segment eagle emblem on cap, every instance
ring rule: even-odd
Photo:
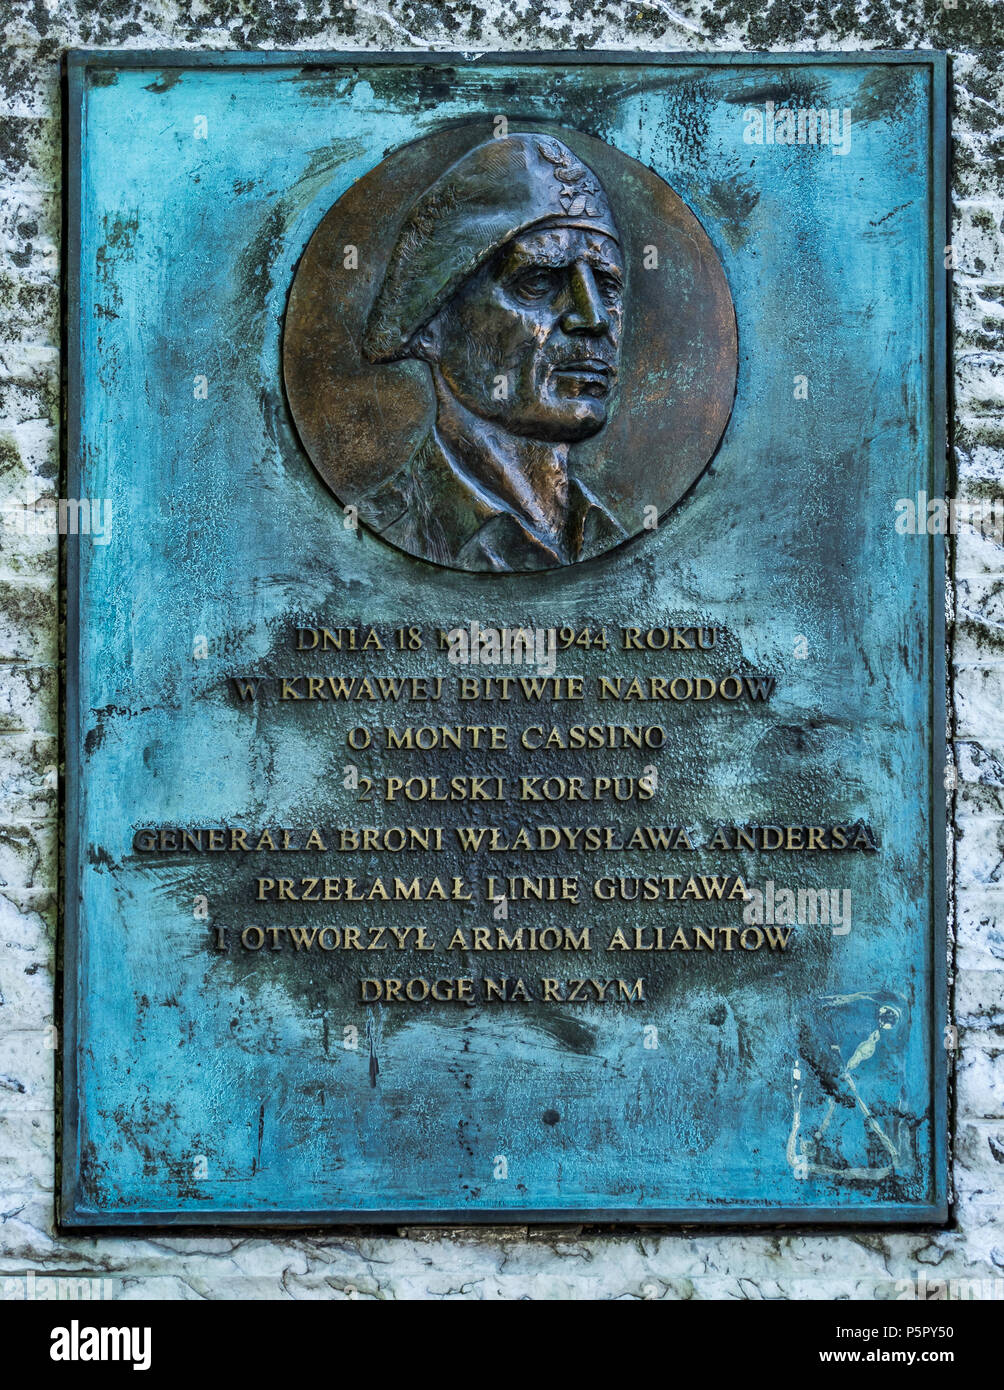
[[[537,148],[542,157],[553,166],[554,176],[563,187],[559,199],[567,215],[572,216],[586,215],[595,216],[599,211],[595,198],[601,191],[599,183],[586,167],[574,158],[569,150],[554,140],[542,139],[537,141]]]

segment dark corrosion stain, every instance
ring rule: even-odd
[[[86,734],[84,740],[84,751],[86,756],[91,755],[102,746],[107,730],[107,722],[116,717],[134,718],[150,713],[150,707],[144,707],[136,709],[110,705],[91,711],[96,719],[96,723]]]
[[[742,245],[749,232],[750,217],[760,198],[760,193],[752,181],[736,177],[711,182],[700,199],[701,210],[709,213],[721,228],[730,245],[736,248]]]
[[[145,87],[146,91],[161,94],[168,92],[182,79],[183,71],[180,67],[163,71],[157,79]]]
[[[467,1129],[470,1122],[466,1120],[462,1119],[457,1122],[457,1139],[459,1145],[469,1158],[474,1158],[475,1154],[475,1149],[467,1135]]]
[[[97,1146],[91,1140],[85,1140],[81,1145],[80,1166],[80,1179],[82,1190],[93,1197],[104,1191],[108,1191],[110,1186],[108,1179],[108,1161],[100,1156]]]
[[[97,256],[98,260],[107,259],[107,248],[133,249],[139,224],[139,212],[133,212],[126,216],[117,216],[105,219],[105,243],[103,247],[98,248]]]
[[[539,1028],[553,1037],[561,1047],[573,1053],[588,1054],[594,1050],[596,1039],[596,1030],[572,1018],[559,1015],[553,1017],[541,1018],[536,1021]]]
[[[553,1126],[559,1123],[561,1117],[558,1111],[552,1109],[548,1109],[543,1112],[541,1119],[543,1123],[549,1126]]]
[[[262,1101],[259,1108],[257,1138],[257,1146],[256,1155],[252,1160],[252,1174],[258,1171],[260,1165],[264,1131],[265,1107],[265,1102]]]

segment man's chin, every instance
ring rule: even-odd
[[[607,413],[605,403],[581,398],[574,401],[569,401],[554,409],[537,414],[533,418],[510,422],[511,431],[524,437],[552,443],[576,444],[592,437],[601,431],[607,423]]]

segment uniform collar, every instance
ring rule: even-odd
[[[428,433],[408,465],[372,496],[369,507],[378,528],[392,541],[436,561],[474,570],[531,570],[559,567],[566,562],[551,540],[536,529],[499,496],[476,481],[448,451],[434,429]],[[570,475],[568,536],[571,561],[587,559],[626,538],[626,532],[597,498],[577,479]]]

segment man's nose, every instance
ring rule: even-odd
[[[598,334],[609,331],[611,327],[611,317],[601,295],[591,268],[587,264],[576,262],[570,268],[568,288],[568,304],[561,318],[562,327],[568,332]]]

